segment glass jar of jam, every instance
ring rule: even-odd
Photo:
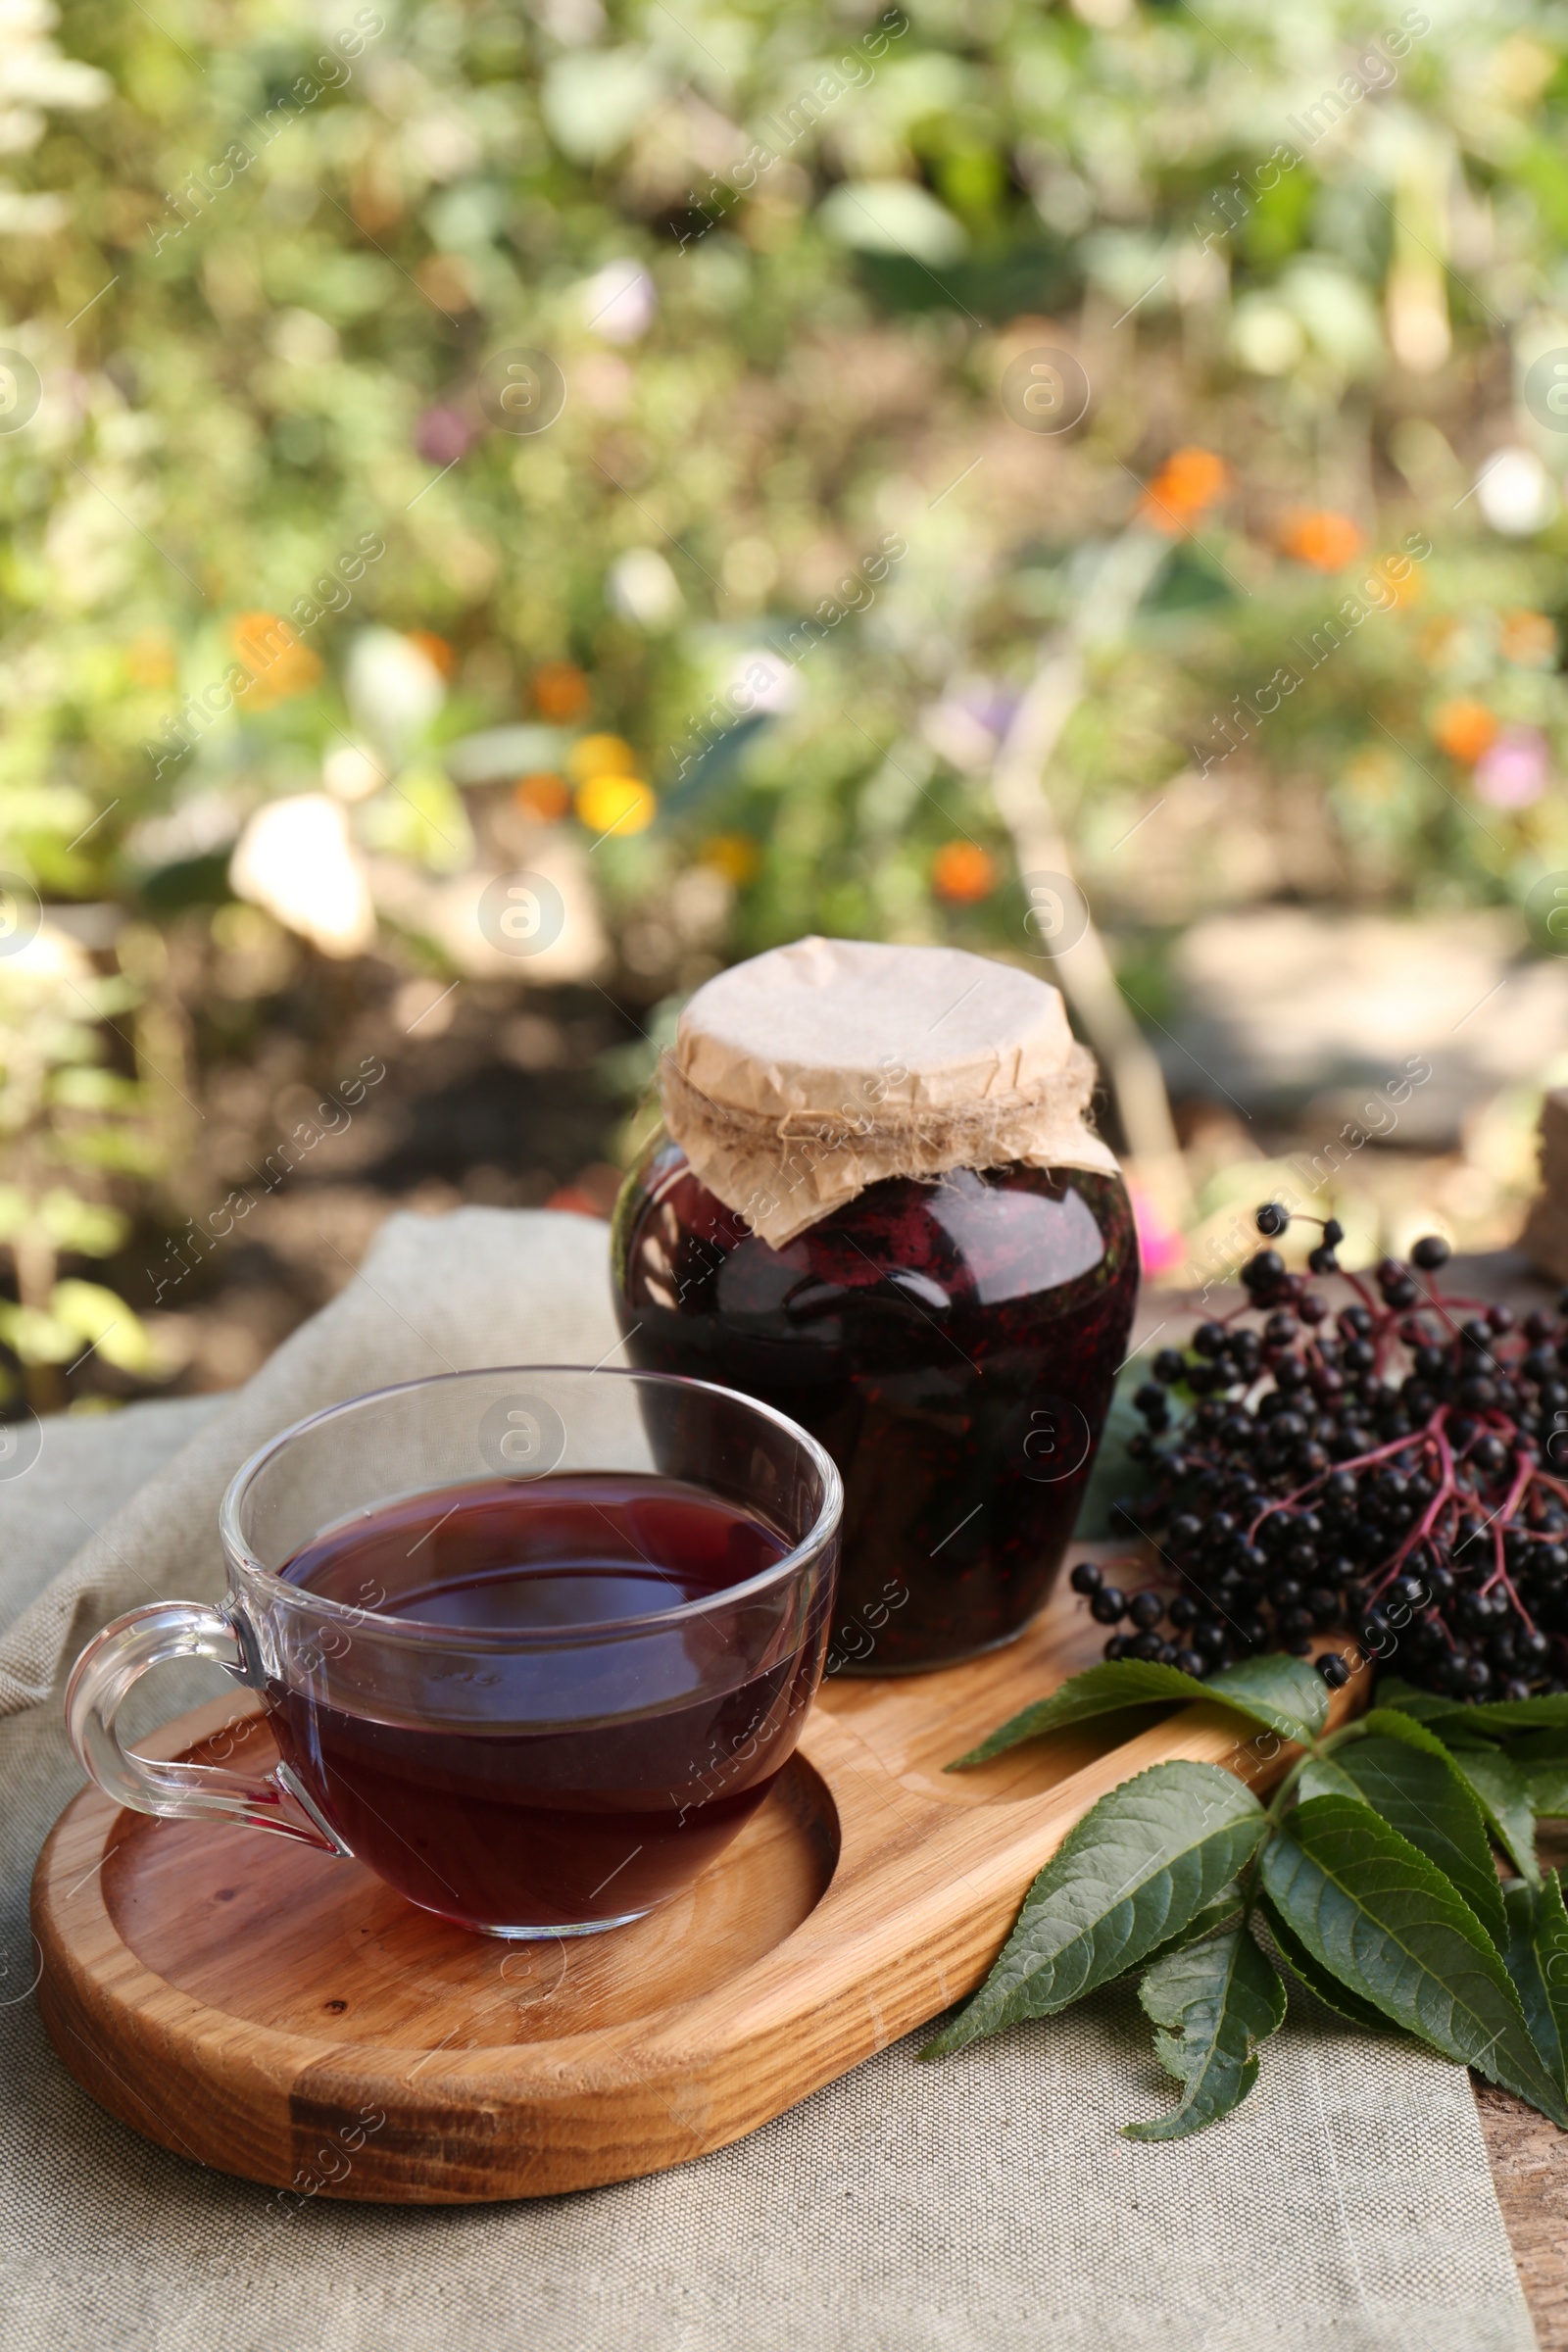
[[[945,1665],[1010,1640],[1045,1602],[1068,1543],[1128,1340],[1139,1268],[1131,1211],[1119,1175],[1020,1165],[881,1181],[776,1250],[751,1231],[699,1180],[681,1148],[662,1132],[640,1158],[618,1201],[612,1240],[616,1305],[633,1364],[709,1380],[770,1402],[825,1445],[846,1481],[842,1566],[831,1663],[876,1675]]]
[[[719,975],[692,999],[660,1075],[666,1121],[625,1182],[612,1230],[615,1304],[632,1363],[712,1381],[774,1404],[827,1446],[846,1480],[843,1561],[831,1665],[875,1675],[938,1667],[1012,1639],[1044,1603],[1063,1559],[1127,1346],[1139,1274],[1132,1211],[1115,1159],[1083,1121],[1095,1065],[1071,1036],[1057,993],[1027,972],[950,950],[806,940]]]

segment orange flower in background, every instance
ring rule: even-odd
[[[622,739],[612,734],[599,733],[583,737],[571,749],[566,762],[571,773],[579,782],[588,782],[599,776],[635,776],[639,764],[631,747]]]
[[[598,774],[583,784],[576,795],[576,814],[586,829],[598,837],[633,835],[649,827],[657,811],[657,798],[651,789],[638,779],[627,775]]]
[[[581,669],[569,662],[554,661],[540,664],[531,681],[531,692],[535,706],[543,717],[557,723],[570,723],[585,716],[590,707],[590,696],[587,679]]]
[[[450,642],[434,632],[423,630],[408,631],[408,640],[424,655],[444,679],[451,680],[459,666],[457,654]]]
[[[1210,505],[1225,493],[1231,482],[1230,467],[1215,454],[1199,446],[1185,446],[1173,452],[1149,484],[1138,511],[1141,519],[1171,535],[1192,528]]]
[[[1489,709],[1475,701],[1460,699],[1442,704],[1433,719],[1431,729],[1434,741],[1452,759],[1471,765],[1489,749],[1498,733],[1498,721]]]
[[[522,813],[542,822],[556,822],[565,815],[571,797],[564,779],[552,771],[533,771],[519,778],[513,786],[513,802]]]
[[[1338,571],[1354,560],[1364,544],[1364,534],[1351,517],[1333,509],[1288,509],[1280,519],[1277,531],[1278,542],[1285,553],[1298,562],[1326,572]]]
[[[230,627],[230,644],[254,680],[244,699],[253,709],[311,690],[323,673],[318,655],[300,642],[298,632],[278,615],[258,610],[241,614]]]
[[[1557,633],[1552,621],[1543,612],[1526,609],[1506,611],[1500,617],[1500,649],[1504,659],[1519,665],[1534,667],[1548,667],[1555,663],[1558,648]]]
[[[742,887],[754,877],[761,864],[761,854],[756,841],[747,835],[734,833],[713,836],[705,841],[700,852],[700,862],[722,874],[735,886]]]
[[[955,840],[947,843],[936,853],[931,869],[932,885],[938,896],[952,904],[971,904],[987,898],[996,888],[999,876],[995,860],[982,847],[967,840]]]

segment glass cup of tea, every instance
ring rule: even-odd
[[[695,1379],[637,1372],[531,1366],[457,1373],[392,1388],[336,1405],[283,1432],[237,1472],[220,1510],[229,1590],[221,1607],[172,1600],[138,1607],[104,1629],[77,1660],[67,1695],[68,1726],[77,1756],[96,1785],[122,1806],[156,1815],[240,1822],[357,1859],[411,1901],[478,1933],[517,1938],[590,1934],[633,1922],[697,1878],[755,1813],[795,1747],[823,1668],[834,1594],[843,1491],[826,1450],[774,1408]],[[114,1725],[126,1691],[151,1665],[190,1654],[212,1659],[260,1693],[281,1759],[270,1774],[148,1760],[123,1748]]]

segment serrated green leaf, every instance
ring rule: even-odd
[[[1538,1817],[1568,1818],[1568,1732],[1547,1730],[1510,1741],[1507,1756],[1523,1774],[1533,1810]]]
[[[1262,1808],[1239,1780],[1214,1765],[1174,1761],[1159,1764],[1109,1790],[1079,1822],[1033,1883],[1006,1942],[985,1983],[956,2019],[919,2053],[923,2058],[945,2054],[1025,2018],[1054,2014],[1147,1957],[1218,1897],[1250,1858],[1265,1828]]]
[[[1492,1832],[1528,1884],[1540,1886],[1541,1876],[1535,1850],[1535,1820],[1527,1781],[1508,1755],[1498,1750],[1485,1750],[1455,1743],[1449,1746],[1450,1759],[1476,1796]]]
[[[1417,1720],[1426,1721],[1457,1711],[1465,1711],[1462,1704],[1433,1692],[1413,1687],[1393,1676],[1379,1676],[1376,1687],[1376,1702],[1378,1706],[1398,1710]]]
[[[1501,1737],[1532,1731],[1568,1730],[1568,1692],[1544,1694],[1530,1698],[1471,1703],[1417,1690],[1387,1677],[1377,1685],[1377,1702],[1446,1729],[1449,1724],[1462,1725],[1477,1735],[1495,1735]]]
[[[952,1772],[982,1764],[1021,1742],[1130,1707],[1216,1700],[1290,1740],[1304,1742],[1317,1736],[1327,1719],[1328,1693],[1320,1676],[1303,1661],[1283,1655],[1265,1655],[1245,1661],[1205,1681],[1156,1662],[1128,1659],[1104,1662],[1070,1678],[1049,1696],[1018,1712],[974,1748],[945,1767]]]
[[[1282,1959],[1319,2002],[1336,2014],[1368,2031],[1388,2035],[1400,2030],[1385,2014],[1342,1984],[1302,1943],[1282,1914],[1264,1893],[1259,1907]]]
[[[1244,1911],[1246,1899],[1239,1884],[1233,1883],[1175,1933],[1153,1948],[1139,1965],[1149,1967],[1192,1943],[1218,1933],[1235,1924]]]
[[[1008,1719],[978,1745],[945,1767],[954,1772],[981,1764],[1026,1740],[1130,1707],[1178,1704],[1207,1697],[1207,1686],[1200,1679],[1156,1662],[1126,1659],[1096,1665],[1068,1679],[1057,1690]]]
[[[1568,1920],[1556,1872],[1547,1872],[1539,1890],[1522,1881],[1510,1883],[1503,1891],[1509,1931],[1505,1959],[1541,2060],[1568,2096]]]
[[[1568,1692],[1542,1695],[1525,1699],[1487,1702],[1465,1707],[1461,1711],[1462,1719],[1480,1731],[1494,1731],[1504,1734],[1534,1730],[1568,1729]]]
[[[1258,1723],[1303,1744],[1320,1736],[1327,1724],[1330,1702],[1328,1688],[1311,1662],[1283,1653],[1266,1653],[1248,1658],[1209,1677],[1202,1686],[1207,1695],[1251,1716]]]
[[[1156,2026],[1173,2030],[1156,2037],[1161,2061],[1185,2082],[1179,2106],[1163,2117],[1122,2127],[1123,2137],[1151,2141],[1182,2138],[1231,2112],[1253,2086],[1258,2069],[1256,2048],[1279,2029],[1286,2015],[1285,1988],[1276,1971],[1244,1923],[1226,1933],[1189,1945],[1147,1969],[1139,1988],[1140,2003]]]
[[[1366,1804],[1325,1795],[1296,1809],[1263,1854],[1261,1873],[1271,1901],[1312,1955],[1350,1989],[1448,2056],[1515,2091],[1564,2129],[1568,2129],[1568,2101],[1538,2057],[1517,1992],[1494,1946],[1464,1900],[1437,1866]]]
[[[1454,1762],[1435,1739],[1430,1749],[1396,1738],[1373,1736],[1346,1745],[1335,1756],[1352,1795],[1357,1794],[1441,1869],[1471,1908],[1500,1952],[1509,1935],[1499,1883],[1481,1806]]]
[[[1310,1757],[1305,1764],[1297,1785],[1298,1802],[1303,1802],[1321,1794],[1338,1794],[1355,1800],[1359,1798],[1360,1792],[1334,1756]]]
[[[1360,1719],[1359,1730],[1365,1736],[1395,1738],[1423,1752],[1444,1759],[1449,1758],[1449,1750],[1444,1738],[1426,1722],[1396,1709],[1375,1705]]]

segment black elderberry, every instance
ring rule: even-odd
[[[1284,1233],[1290,1222],[1289,1212],[1278,1203],[1269,1202],[1262,1205],[1255,1211],[1255,1222],[1258,1231],[1266,1237],[1274,1238]]]
[[[1165,1418],[1169,1414],[1165,1388],[1157,1384],[1151,1382],[1142,1384],[1134,1393],[1133,1403],[1136,1409],[1146,1416]]]
[[[1091,1598],[1090,1611],[1095,1620],[1102,1624],[1111,1625],[1119,1623],[1126,1610],[1125,1596],[1118,1588],[1102,1586]]]
[[[1479,1697],[1490,1689],[1492,1681],[1492,1671],[1485,1659],[1480,1657],[1472,1657],[1465,1662],[1463,1669],[1463,1686],[1469,1692]]]
[[[1450,1255],[1449,1244],[1440,1236],[1430,1235],[1417,1239],[1410,1251],[1410,1261],[1424,1272],[1432,1272],[1442,1267]]]
[[[1322,1277],[1339,1272],[1338,1258],[1332,1247],[1324,1245],[1313,1248],[1308,1254],[1308,1266],[1313,1275]]]
[[[1171,1624],[1182,1631],[1192,1627],[1199,1615],[1199,1605],[1190,1593],[1178,1593],[1169,1603],[1166,1613]]]
[[[1497,1302],[1488,1306],[1485,1318],[1492,1332],[1496,1335],[1506,1334],[1514,1328],[1516,1319],[1512,1309],[1503,1303]]]
[[[1345,1229],[1338,1219],[1330,1218],[1323,1225],[1323,1238],[1326,1245],[1331,1248],[1336,1248],[1345,1240]]]
[[[1171,1662],[1183,1672],[1195,1678],[1201,1678],[1205,1672],[1206,1661],[1198,1649],[1190,1647],[1181,1647],[1176,1650]]]
[[[1331,1690],[1343,1689],[1349,1682],[1349,1670],[1343,1658],[1333,1652],[1326,1652],[1316,1660],[1317,1669]]]
[[[1152,1360],[1151,1370],[1154,1380],[1168,1387],[1180,1381],[1185,1371],[1185,1359],[1180,1351],[1172,1348],[1158,1349]]]
[[[1276,1250],[1270,1249],[1259,1251],[1244,1265],[1241,1271],[1241,1279],[1248,1289],[1253,1291],[1271,1291],[1279,1284],[1285,1273],[1284,1261]]]
[[[1147,1589],[1133,1596],[1128,1607],[1128,1614],[1135,1627],[1142,1632],[1157,1626],[1165,1613],[1165,1605],[1160,1595]]]
[[[1217,1322],[1211,1321],[1200,1325],[1192,1336],[1191,1346],[1198,1354],[1208,1359],[1216,1358],[1225,1348],[1227,1337],[1225,1327]]]
[[[1311,1327],[1316,1327],[1326,1320],[1330,1310],[1327,1302],[1319,1294],[1307,1293],[1298,1302],[1297,1310],[1301,1321]]]
[[[1148,1662],[1157,1662],[1163,1645],[1156,1632],[1145,1630],[1129,1640],[1126,1655]]]
[[[1119,1660],[1127,1653],[1128,1638],[1120,1635],[1112,1635],[1103,1645],[1102,1656],[1108,1662],[1114,1662]]]
[[[1100,1590],[1103,1581],[1102,1572],[1095,1562],[1084,1560],[1074,1565],[1069,1576],[1069,1583],[1073,1591],[1083,1595],[1091,1595]]]

